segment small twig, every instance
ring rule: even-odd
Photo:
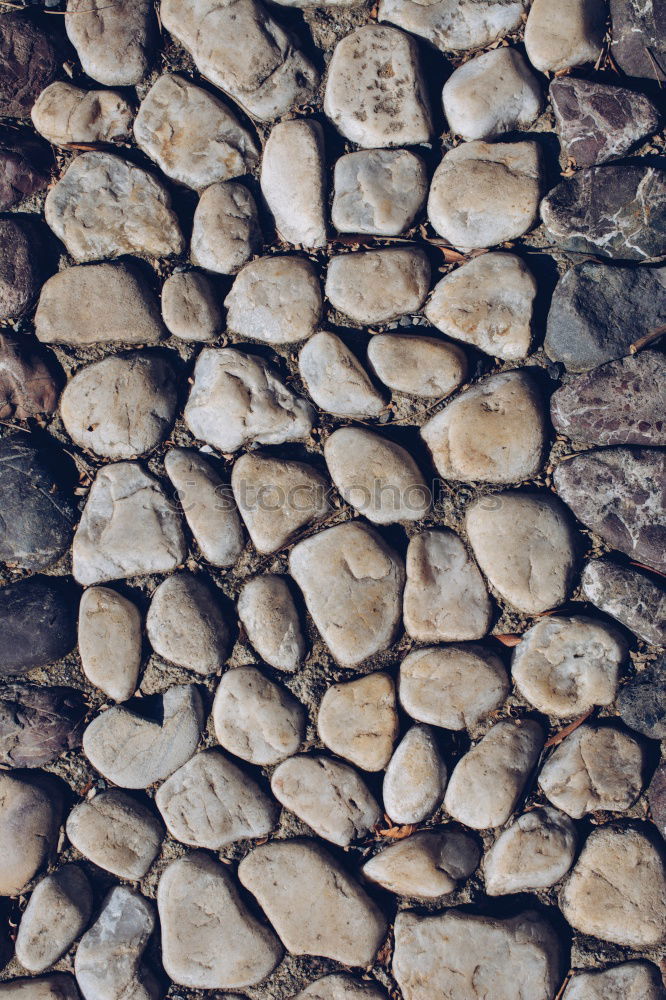
[[[647,46],[644,46],[645,50],[652,65],[656,80],[660,89],[663,87],[661,76],[663,75],[650,50]]]
[[[590,709],[580,717],[572,723],[565,727],[546,741],[544,745],[544,749],[559,745],[564,739],[570,735],[586,721],[591,716],[594,709]]]
[[[560,1000],[563,996],[564,992],[573,976],[574,972],[571,969],[567,974],[554,1000]]]
[[[629,353],[633,355],[646,346],[666,333],[666,325],[662,325],[647,333],[629,346]]]

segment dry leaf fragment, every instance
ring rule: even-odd
[[[548,739],[544,745],[544,749],[558,745],[568,736],[578,728],[591,716],[593,709],[590,709],[576,720]]]
[[[521,642],[522,636],[515,634],[498,634],[493,637],[505,646],[510,647],[515,647]]]

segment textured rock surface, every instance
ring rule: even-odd
[[[84,70],[91,78],[107,86],[130,86],[140,82],[148,70],[151,60],[155,31],[152,8],[148,0],[121,0],[109,6],[104,0],[68,0],[65,24],[68,36],[75,48]]]
[[[250,642],[262,659],[271,666],[287,672],[293,672],[300,666],[306,655],[306,644],[301,627],[299,616],[292,593],[286,578],[275,574],[266,574],[252,579],[245,583],[238,597],[237,607],[238,615]]]
[[[15,319],[25,313],[38,294],[41,276],[35,239],[38,234],[34,228],[14,217],[0,219],[0,320]]]
[[[320,123],[312,120],[295,120],[275,124],[264,146],[261,170],[261,189],[269,209],[273,215],[278,235],[286,242],[308,248],[318,248],[326,245],[325,173],[324,136]]]
[[[318,326],[322,308],[320,284],[313,266],[309,260],[292,256],[272,256],[258,259],[245,266],[235,280],[231,291],[225,301],[228,328],[237,335],[272,344],[292,343],[308,338]]]
[[[241,759],[260,766],[271,766],[296,753],[305,735],[305,714],[302,706],[288,691],[270,680],[254,667],[240,667],[226,672],[218,686],[213,707],[213,723],[218,741],[228,751]]]
[[[578,839],[575,826],[569,818],[551,807],[546,806],[537,808],[525,813],[499,835],[485,857],[484,866],[486,892],[492,896],[515,893],[533,889],[547,888],[555,884],[569,871],[574,861]]]
[[[16,942],[16,956],[23,967],[34,974],[45,971],[61,957],[86,927],[92,913],[93,897],[91,886],[83,870],[78,865],[68,864],[47,876],[36,886],[22,915]]]
[[[357,680],[331,685],[322,698],[317,718],[317,728],[320,739],[328,749],[366,771],[378,771],[383,769],[389,762],[399,730],[395,691],[392,679],[385,673],[372,673]]]
[[[155,589],[146,618],[146,630],[148,638],[155,652],[166,660],[202,675],[219,672],[224,664],[229,644],[229,628],[220,606],[221,593],[204,578],[187,573],[180,573],[167,578]]]
[[[666,660],[663,656],[659,661],[643,670],[622,687],[618,699],[618,710],[624,722],[632,729],[652,739],[666,739]]]
[[[223,327],[222,311],[218,302],[215,288],[207,277],[196,272],[175,272],[165,282],[162,288],[161,305],[164,322],[171,334],[185,341],[209,341],[214,339]]]
[[[377,417],[385,408],[386,402],[380,391],[375,388],[367,373],[354,354],[339,337],[327,331],[320,331],[308,340],[299,354],[299,370],[310,396],[321,409],[338,416],[360,419]]]
[[[49,859],[56,846],[62,806],[60,790],[50,778],[38,771],[34,775],[24,772],[2,773],[0,778],[0,891],[3,896],[15,895],[23,891],[27,884]]]
[[[334,195],[331,212],[332,224],[341,233],[364,233],[388,236],[400,234],[411,226],[425,202],[428,186],[425,164],[418,156],[406,150],[371,149],[345,154],[336,161],[334,171]]]
[[[647,4],[640,0],[610,0],[610,8],[612,24],[612,34],[611,51],[613,58],[624,73],[630,76],[647,78],[651,84],[656,80],[662,82],[666,77],[664,69],[664,57],[666,46],[664,42],[663,21],[663,11],[658,0],[648,0]]]
[[[41,667],[57,660],[69,653],[76,641],[76,593],[70,588],[51,578],[36,576],[0,588],[0,628],[3,638],[3,647],[0,652],[0,674],[5,675],[25,673],[35,667]]]
[[[394,752],[386,769],[383,785],[384,808],[391,819],[397,824],[417,824],[428,818],[441,804],[447,779],[447,768],[440,754],[433,731],[429,726],[415,725],[409,728]]]
[[[635,1000],[661,1000],[664,994],[663,981],[657,968],[648,962],[638,961],[631,961],[602,970],[576,972],[567,986],[563,995],[563,1000]]]
[[[251,256],[261,248],[262,236],[255,199],[244,185],[234,181],[209,185],[202,193],[194,215],[191,245],[191,258],[193,263],[214,273],[231,274],[247,263]]]
[[[0,984],[0,995],[8,1000],[80,1000],[80,995],[74,977],[64,973],[56,973],[48,976],[14,979]]]
[[[587,599],[602,611],[614,617],[646,642],[666,646],[666,593],[657,580],[638,570],[606,559],[602,560],[592,560],[585,565],[581,578],[582,592]]]
[[[30,343],[27,347],[16,338],[0,335],[0,419],[10,419],[23,420],[43,414],[51,414],[56,410],[59,390],[59,382],[49,358]]]
[[[27,684],[12,683],[0,686],[0,764],[6,767],[38,767],[51,762],[66,751],[80,747],[86,706],[81,693],[75,689],[62,687],[39,687]]]
[[[663,839],[666,840],[666,765],[662,762],[656,770],[649,787],[648,792],[648,798],[651,816],[655,825],[659,831]]]
[[[421,248],[395,248],[360,253],[334,255],[329,262],[325,291],[332,306],[359,324],[383,323],[402,315],[418,312],[425,301],[430,282],[430,267],[427,256]]]
[[[7,11],[0,22],[0,115],[22,117],[29,115],[37,97],[56,75],[58,68],[57,55],[48,37],[41,31],[24,15]]]
[[[121,878],[136,881],[144,876],[159,852],[164,834],[162,825],[153,811],[143,802],[117,789],[110,789],[78,804],[70,813],[66,825],[68,839],[82,855],[100,867]]]
[[[61,146],[70,144],[123,142],[129,139],[133,114],[132,107],[119,92],[104,90],[85,90],[63,81],[57,81],[44,89],[34,105],[31,114],[34,128],[51,143]]]
[[[391,22],[408,31],[424,38],[443,51],[483,48],[509,32],[519,27],[525,8],[524,0],[493,0],[489,3],[463,2],[459,0],[437,0],[426,5],[416,0],[381,0],[379,8],[379,20]]]
[[[367,349],[368,359],[378,378],[393,390],[420,397],[440,400],[449,395],[463,383],[467,374],[467,361],[462,349],[433,337],[427,337],[410,334],[380,334],[372,337]]]
[[[321,978],[312,983],[298,993],[292,1000],[386,1000],[386,994],[377,984],[363,980],[357,980],[346,974],[332,974]]]
[[[28,141],[22,144],[3,138],[0,142],[0,210],[6,210],[47,187],[49,179],[45,169],[47,163],[43,162],[42,150]]]
[[[133,696],[137,685],[142,653],[142,628],[141,615],[137,607],[124,596],[109,588],[103,587],[90,587],[83,593],[79,608],[78,635],[79,651],[84,672],[89,681],[118,703]]]
[[[601,53],[604,36],[606,16],[606,6],[603,0],[562,0],[557,12],[547,0],[533,0],[525,28],[525,47],[531,63],[542,72],[555,72],[588,63],[594,63]]]
[[[478,845],[472,837],[450,827],[437,831],[425,831],[414,834],[407,839],[388,846],[364,864],[362,870],[364,878],[395,894],[420,899],[434,899],[454,891],[477,867],[480,854]]]

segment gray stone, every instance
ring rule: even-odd
[[[61,658],[71,651],[76,641],[76,617],[78,594],[68,585],[52,577],[34,576],[0,588],[0,631],[3,641],[0,651],[0,673],[4,676],[25,673],[35,667],[42,667]]]
[[[162,930],[162,958],[167,975],[178,985],[203,989],[236,988],[256,984],[272,972],[282,956],[282,949],[276,936],[252,915],[239,895],[237,884],[224,866],[202,852],[196,852],[171,863],[163,873],[159,883],[157,899]]]
[[[657,967],[646,961],[633,961],[611,966],[604,970],[577,971],[568,984],[562,996],[562,1000],[663,1000],[664,994],[663,980]]]
[[[409,728],[393,754],[386,770],[383,785],[384,809],[393,822],[399,824],[418,824],[433,814],[439,807],[443,799],[448,775],[446,766],[441,756],[432,730],[426,725],[414,725]]]
[[[264,147],[261,169],[261,189],[268,207],[274,218],[278,236],[285,242],[309,248],[319,248],[326,245],[326,232],[324,135],[320,124],[312,119],[306,120],[287,121],[274,125]]]
[[[633,677],[621,688],[617,702],[618,711],[624,722],[632,729],[652,739],[666,739],[666,658],[663,657],[652,665],[642,670]]]
[[[494,896],[548,888],[556,884],[570,869],[574,861],[578,840],[575,826],[569,818],[551,807],[536,807],[522,815],[499,835],[484,858],[485,887],[488,895]]]
[[[332,685],[326,691],[320,705],[317,717],[317,728],[320,739],[328,749],[366,771],[379,771],[386,767],[391,757],[399,729],[395,691],[392,679],[385,673],[372,673],[356,680]]]
[[[365,148],[375,148],[410,145],[426,142],[431,138],[433,127],[425,84],[422,76],[416,43],[410,36],[393,28],[372,24],[366,24],[347,35],[336,45],[328,70],[324,101],[324,111],[344,137]]]
[[[322,304],[320,284],[312,263],[307,259],[294,256],[270,256],[261,258],[246,265],[238,275],[225,301],[228,329],[235,334],[275,345],[300,341],[314,334],[321,318]]]
[[[221,610],[217,589],[206,582],[204,578],[187,573],[180,573],[166,578],[154,591],[146,619],[146,630],[149,641],[157,655],[170,662],[204,676],[220,672],[225,662],[230,640],[229,626]]]
[[[433,337],[428,337],[412,334],[391,334],[374,335],[370,340],[367,351],[369,361],[377,377],[386,385],[395,391],[428,399],[442,399],[449,395],[465,381],[468,369],[466,356],[461,348]]]
[[[272,667],[290,673],[298,669],[305,658],[307,648],[301,627],[299,616],[287,579],[276,574],[266,574],[249,580],[244,584],[238,597],[237,606],[238,615],[250,642],[261,658]]]
[[[89,585],[151,573],[169,572],[177,567],[185,558],[187,550],[179,514],[169,502],[158,481],[137,462],[120,462],[100,468],[93,482],[73,542],[72,553],[73,575],[80,584]]]
[[[391,236],[396,236],[410,228],[425,202],[428,189],[427,173],[424,162],[417,156],[407,150],[369,149],[345,154],[336,161],[334,172],[334,195],[331,212],[332,223],[339,232]]]
[[[250,171],[257,161],[259,151],[254,138],[225,104],[214,95],[194,85],[181,76],[165,74],[158,78],[142,101],[134,125],[134,136],[139,147],[156,162],[164,174],[179,183],[200,191],[212,184],[242,175]]]
[[[12,773],[0,772],[0,895],[5,896],[15,896],[22,892],[30,881],[47,862],[55,851],[62,811],[62,796],[50,777],[40,772],[29,773],[16,771]]]
[[[141,789],[166,778],[190,759],[195,752],[204,723],[204,710],[198,689],[192,685],[177,685],[169,688],[164,694],[141,699],[124,706],[116,706],[97,716],[88,726],[83,737],[84,753],[90,762],[105,778],[124,788]]]
[[[435,899],[452,892],[477,868],[481,852],[475,840],[470,836],[451,827],[446,827],[438,831],[422,831],[389,846],[365,862],[361,870],[366,879],[397,895],[420,899]]]
[[[229,752],[250,763],[262,766],[274,765],[297,752],[305,734],[305,713],[302,705],[285,689],[270,680],[254,667],[241,667],[226,671],[218,687],[213,706],[213,723],[218,741]]]
[[[602,611],[612,616],[646,642],[658,645],[666,645],[666,594],[657,581],[639,570],[605,559],[589,561],[584,567],[581,578],[581,586],[584,597]]]
[[[8,10],[0,21],[0,115],[22,117],[28,116],[39,94],[54,78],[60,69],[58,56],[48,36],[32,23],[25,12]]]
[[[130,137],[133,109],[119,92],[107,90],[85,90],[63,81],[58,81],[51,84],[42,91],[32,109],[32,122],[37,132],[56,145],[128,142]]]
[[[194,214],[191,244],[191,259],[194,264],[214,273],[233,274],[247,262],[261,247],[262,237],[256,204],[253,197],[244,185],[235,181],[211,184],[202,192]]]
[[[525,47],[530,62],[541,72],[557,72],[573,67],[595,62],[601,54],[604,37],[607,12],[604,0],[562,0],[557,10],[546,0],[533,0],[525,28]]]
[[[176,272],[167,279],[162,288],[161,305],[164,322],[171,334],[184,341],[206,342],[214,339],[222,330],[224,325],[221,307],[218,302],[216,291],[208,278],[196,272]]]
[[[0,334],[0,420],[25,420],[36,417],[42,414],[47,415],[54,413],[57,408],[60,385],[60,380],[56,375],[48,353],[40,350],[31,338],[16,337]]]
[[[0,764],[4,767],[38,767],[56,760],[61,754],[80,747],[84,718],[87,713],[88,706],[81,692],[72,688],[52,686],[46,687],[17,683],[10,683],[0,687]]]
[[[664,12],[659,0],[610,0],[610,9],[612,25],[611,50],[612,57],[623,73],[633,77],[646,78],[651,85],[656,81],[661,85],[666,78],[664,67],[664,56],[666,52],[666,44],[664,38]]]
[[[311,397],[320,408],[334,415],[356,419],[376,418],[385,408],[386,402],[380,391],[376,389],[368,375],[356,356],[338,336],[327,331],[316,332],[306,343],[299,354],[299,370],[304,383]]]
[[[479,49],[489,45],[506,34],[519,28],[526,8],[525,0],[448,0],[438,0],[425,4],[416,0],[380,0],[378,16],[380,21],[389,21],[410,32],[424,38],[442,51]]]
[[[70,812],[66,825],[66,833],[73,846],[86,858],[101,868],[121,878],[133,881],[140,879],[146,874],[160,850],[164,834],[163,827],[156,815],[147,805],[118,789],[110,789],[81,802]]]
[[[507,822],[514,810],[543,748],[545,737],[542,727],[532,719],[506,720],[496,723],[479,742],[460,759],[452,772],[444,801],[445,808],[454,819],[474,829],[482,830],[501,826]]]
[[[64,973],[56,973],[45,977],[13,979],[0,984],[0,996],[10,1000],[81,1000],[81,995],[76,985],[74,977]]]
[[[110,5],[101,0],[67,0],[67,12],[65,16],[65,27],[69,38],[77,52],[84,72],[93,79],[107,86],[131,86],[139,83],[145,75],[150,65],[156,34],[152,7],[149,0],[120,0]]]
[[[105,587],[91,587],[83,593],[79,608],[78,637],[79,651],[84,672],[89,681],[109,697],[118,702],[125,701],[133,695],[137,686],[142,650],[142,624],[140,611],[131,601],[115,591]]]
[[[386,1000],[386,993],[376,983],[363,980],[357,980],[346,974],[332,974],[321,978],[310,984],[293,997],[292,1000]]]
[[[92,888],[83,870],[75,864],[66,864],[55,872],[45,877],[35,888],[22,915],[16,939],[16,957],[23,967],[33,973],[42,973],[60,959],[86,927],[92,914],[93,902]]]
[[[241,883],[255,896],[289,952],[295,955],[314,955],[332,959],[350,966],[366,966],[371,964],[384,938],[387,927],[385,918],[376,905],[328,852],[315,841],[289,839],[270,843],[256,848],[241,861],[238,872]],[[307,893],[303,893],[303,885],[308,887]]]
[[[39,291],[41,269],[38,260],[35,239],[37,232],[17,217],[13,217],[0,219],[0,321],[19,318],[31,306]]]
[[[430,266],[426,253],[420,248],[411,247],[403,249],[396,248],[344,254],[333,256],[329,262],[325,289],[326,295],[333,307],[360,324],[380,324],[407,314],[418,313],[426,298],[430,283]]]
[[[50,189],[45,202],[45,218],[54,233],[62,240],[71,256],[78,262],[117,257],[127,254],[144,254],[156,257],[164,257],[181,253],[186,245],[167,190],[162,183],[144,170],[114,155],[103,152],[83,152],[73,160],[55,186]]]

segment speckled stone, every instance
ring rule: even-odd
[[[26,223],[21,221],[21,217],[16,215],[0,219],[0,320],[16,319],[25,313],[35,299],[39,291],[41,274],[36,245],[37,231]]]
[[[404,840],[391,844],[368,860],[361,869],[365,879],[397,895],[418,899],[435,899],[454,891],[477,867],[481,852],[475,839],[450,825],[441,829],[417,832]]]
[[[320,739],[328,749],[366,771],[379,771],[386,767],[390,759],[399,730],[395,690],[392,679],[385,673],[372,673],[355,680],[331,685],[326,691],[322,699],[317,716],[317,728]]]
[[[577,66],[595,62],[601,53],[603,43],[607,10],[604,0],[560,0],[557,11],[548,0],[533,0],[525,28],[525,47],[531,64],[543,72],[556,72]]]
[[[133,108],[118,91],[82,89],[64,81],[58,81],[43,89],[31,111],[34,129],[54,145],[65,146],[69,144],[127,142],[130,138]]]
[[[632,77],[644,78],[653,86],[656,79],[661,85],[666,78],[666,72],[664,68],[664,56],[666,52],[666,44],[664,38],[663,10],[658,0],[610,0],[610,8],[612,24],[611,54],[614,60],[622,72]]]
[[[379,324],[420,310],[426,298],[430,283],[430,265],[426,254],[420,247],[385,249],[332,256],[329,262],[325,289],[326,295],[333,307],[360,324]]]
[[[499,835],[484,858],[484,867],[486,891],[490,897],[552,887],[569,871],[574,861],[578,839],[575,825],[567,816],[550,807],[546,806],[530,810],[522,815]]]
[[[210,272],[224,274],[234,274],[262,247],[262,236],[256,203],[252,195],[244,185],[235,181],[210,184],[201,194],[194,216],[190,251],[192,262]]]
[[[213,723],[218,741],[226,750],[245,761],[262,766],[274,765],[296,753],[305,735],[305,713],[302,705],[284,688],[270,680],[259,670],[253,667],[239,667],[227,671],[223,676],[217,690],[213,706]]]
[[[407,150],[369,149],[345,154],[336,161],[334,171],[334,194],[331,211],[332,224],[340,232],[392,236],[398,235],[410,228],[425,202],[428,188],[427,174],[424,162],[419,157]]]
[[[605,559],[592,560],[585,565],[581,577],[581,586],[584,596],[599,609],[615,618],[646,642],[658,645],[666,645],[666,592],[656,579],[637,569]]]
[[[433,814],[439,807],[443,799],[448,775],[447,769],[439,750],[433,730],[427,725],[414,725],[409,728],[396,748],[386,769],[383,785],[384,809],[393,822],[399,824],[418,824]]]
[[[121,878],[134,881],[144,877],[159,852],[164,834],[162,825],[153,810],[144,802],[118,789],[111,789],[81,802],[70,812],[66,825],[67,836],[76,849],[85,857],[101,868]]]
[[[121,0],[109,6],[104,0],[67,0],[67,12],[65,16],[65,27],[69,38],[76,50],[84,72],[93,79],[107,86],[130,86],[140,83],[149,68],[157,35],[153,10],[149,0]]]

